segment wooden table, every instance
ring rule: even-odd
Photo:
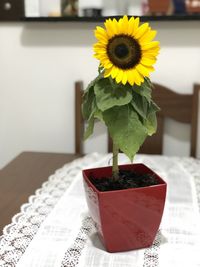
[[[23,152],[12,161],[0,171],[0,235],[2,234],[2,230],[4,226],[10,223],[13,216],[20,211],[21,205],[27,202],[30,195],[34,194],[35,190],[39,188],[44,181],[46,181],[49,176],[54,173],[55,170],[61,167],[66,163],[71,161],[81,156],[80,155],[70,154],[44,153],[34,152]]]

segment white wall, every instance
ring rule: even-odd
[[[95,40],[93,36],[94,23],[89,24],[84,23],[0,23],[0,168],[22,151],[30,150],[35,151],[74,152],[74,97],[73,84],[75,80],[82,79],[87,84],[97,73],[98,62],[92,56],[92,45]],[[180,92],[191,92],[193,82],[200,82],[200,21],[198,22],[155,22],[150,24],[159,31],[158,38],[161,42],[162,48],[156,68],[156,72],[152,76],[152,80],[171,87]],[[189,154],[189,127],[182,124],[178,126],[175,136],[170,133],[174,123],[168,121],[165,149],[165,154],[171,154],[175,152],[179,154]],[[105,151],[106,147],[105,141],[106,137],[102,133],[102,128],[98,125],[98,135],[95,140],[90,140],[87,144],[86,151],[91,151],[96,146],[101,151]]]

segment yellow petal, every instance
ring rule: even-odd
[[[100,60],[104,60],[105,59],[106,60],[107,59],[106,55],[98,54],[100,53],[96,53],[95,52],[94,57]]]
[[[106,56],[107,52],[105,49],[94,48],[94,51],[98,54],[105,54]]]
[[[143,51],[142,56],[143,57],[151,59],[155,59],[156,57],[159,53],[159,51]]]
[[[129,70],[127,76],[128,74],[128,80],[129,84],[133,86],[135,81],[135,75],[134,77],[135,70]]]
[[[158,51],[151,51],[147,50],[146,52],[145,50],[145,54],[143,50],[142,57],[153,59],[155,59],[159,53],[159,49]]]
[[[105,38],[102,34],[97,31],[95,31],[95,36],[102,44],[107,45],[108,41],[109,40]]]
[[[133,31],[134,27],[135,21],[134,17],[131,17],[128,24],[128,30],[127,31],[128,35],[131,35]]]
[[[122,20],[122,25],[123,33],[126,34],[127,34],[128,27],[129,21],[127,15],[125,15]]]
[[[142,64],[146,66],[152,66],[154,63],[155,65],[156,59],[151,59],[146,57],[142,57],[141,61],[139,62]]]
[[[123,21],[121,18],[118,22],[118,34],[120,34],[118,35],[123,34]]]
[[[137,17],[134,21],[133,29],[132,34],[133,38],[135,34],[136,33],[140,22],[140,19]]]
[[[113,31],[116,36],[118,33],[118,23],[116,19],[113,19]]]
[[[111,75],[113,79],[116,78],[117,74],[118,76],[119,70],[117,67],[113,67],[112,74]]]
[[[105,56],[106,57],[101,56],[103,57],[100,57],[102,63],[105,64],[109,62],[110,62],[109,58]]]
[[[149,72],[148,68],[140,64],[139,63],[136,67],[136,70],[144,77],[149,77]]]
[[[104,24],[106,28],[107,33],[109,37],[110,38],[111,38],[118,33],[118,23],[115,18],[114,20],[113,18],[113,22],[111,19],[108,19]]]
[[[161,44],[157,41],[154,41],[143,45],[141,45],[141,49],[144,50],[152,49],[153,48],[157,48],[155,49],[159,48],[159,44]]]
[[[141,84],[142,82],[143,84],[144,80],[144,78],[138,71],[136,76],[135,74],[135,82],[139,87]]]
[[[93,56],[98,59],[101,60],[102,60],[102,56],[100,54],[96,53],[93,55]],[[105,59],[106,59],[106,58],[105,57]]]
[[[125,85],[127,82],[128,76],[127,78],[127,73],[128,72],[124,71],[122,80],[122,84]]]
[[[113,67],[113,65],[110,61],[106,61],[104,62],[106,63],[102,62],[103,66],[107,69],[109,69]]]
[[[104,78],[105,76],[105,78],[110,76],[112,71],[112,68],[108,69],[105,69]]]
[[[112,28],[110,26],[111,22],[112,23],[111,19],[107,19],[104,24],[105,26],[108,37],[111,38],[113,35]]]
[[[97,26],[96,29],[97,33],[98,32],[107,39],[108,37],[107,33],[105,29],[99,26]]]
[[[150,72],[156,71],[154,70],[156,69],[152,66],[145,66],[141,64],[144,68],[145,68]]]
[[[147,51],[144,53],[142,53],[142,57],[148,58],[151,59],[155,59],[159,53],[159,51]]]
[[[128,81],[131,86],[133,86],[135,84],[140,85],[142,85],[140,84],[144,82],[144,78],[135,68],[130,70],[129,69],[127,76],[128,74]]]
[[[119,71],[116,77],[116,82],[119,83],[122,81],[123,75],[123,70],[119,69]]]
[[[97,44],[96,42],[93,46],[93,48],[106,49],[106,45],[102,43],[98,42]]]
[[[106,51],[106,46],[104,46],[100,43],[98,43],[94,45],[93,48],[93,49],[101,51],[101,50]]]
[[[128,24],[129,23],[128,18],[129,17],[125,16],[119,20],[118,23],[118,34],[127,34]]]
[[[135,38],[138,39],[142,36],[143,36],[143,35],[147,30],[148,32],[149,24],[147,23],[145,23],[140,26],[135,34]]]
[[[147,32],[142,36],[141,37],[140,39],[139,37],[139,41],[144,44],[144,43],[148,43],[152,41],[155,37],[157,33],[158,32],[154,30],[150,30]]]
[[[102,63],[103,64],[107,62],[107,61],[111,62],[110,61],[106,56],[100,56],[98,57],[99,59]]]

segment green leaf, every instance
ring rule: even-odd
[[[126,86],[121,85],[113,86],[109,79],[107,78],[108,79],[103,79],[98,81],[95,85],[94,87],[94,91],[96,96],[96,101],[98,108],[102,111],[104,111],[111,108],[115,106],[120,106],[128,104],[132,99],[132,93],[131,89],[126,87]]]
[[[134,92],[133,93],[133,98],[131,102],[132,105],[134,109],[142,118],[146,119],[147,115],[148,108],[149,104],[144,96],[142,96]]]
[[[160,109],[156,103],[152,100],[149,107],[148,112],[148,113],[152,113],[155,112],[160,111]]]
[[[94,111],[94,102],[95,100],[94,87],[90,87],[88,91],[84,92],[82,106],[82,110],[83,118],[86,120],[88,120],[91,116]]]
[[[100,65],[99,64],[98,71],[100,75],[103,71],[104,69],[104,67],[103,67]]]
[[[95,97],[96,99],[94,92],[94,87],[95,83],[96,83],[100,80],[104,78],[102,73],[101,73],[92,81],[91,81],[84,92],[83,96],[82,111],[83,117],[85,120],[89,120],[92,114],[93,114],[96,107],[95,104]]]
[[[101,121],[104,122],[103,120],[103,116],[101,111],[98,108],[96,104],[96,103],[95,99],[94,99],[91,106],[91,111],[90,115],[88,119],[88,123],[86,129],[84,133],[84,140],[88,139],[92,134],[93,132],[94,126],[96,119]]]
[[[84,140],[88,139],[90,135],[91,136],[93,133],[95,119],[93,115],[88,122],[88,124],[85,131],[84,136]]]
[[[88,85],[84,91],[86,93],[91,89],[89,88],[94,87],[95,83],[104,78],[103,75],[103,74],[101,71],[98,76],[88,84]]]
[[[135,85],[133,87],[134,92],[135,92],[140,95],[145,97],[150,104],[151,99],[151,95],[152,91],[151,86],[149,86],[149,83],[145,80],[143,84],[141,86]]]
[[[104,122],[103,117],[102,111],[98,109],[97,105],[93,114],[94,115],[94,119],[95,118],[103,122]]]
[[[148,132],[148,135],[151,136],[156,132],[157,128],[157,121],[156,112],[160,110],[160,109],[152,100],[151,102],[148,109],[148,115],[145,120],[144,118],[143,124],[146,128]]]
[[[151,88],[153,87],[153,84],[152,84],[150,79],[147,77],[144,78],[147,85]]]
[[[131,105],[126,105],[118,107],[114,107],[110,109],[103,112],[103,117],[113,141],[119,148],[123,152],[128,156],[131,161],[132,161],[135,155],[144,141],[147,136],[147,132],[146,128],[141,123],[137,114],[134,110]]]
[[[156,114],[157,113],[153,112],[149,114],[146,120],[145,119],[143,124],[144,126],[147,130],[149,136],[151,136],[156,132],[157,128],[157,121]]]

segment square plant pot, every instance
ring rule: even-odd
[[[83,170],[83,177],[86,196],[88,206],[99,236],[107,251],[110,252],[119,252],[148,247],[152,245],[159,227],[161,221],[165,203],[167,185],[165,181],[153,171],[143,164],[129,164],[119,166],[119,169],[126,170],[131,170],[142,174],[147,173],[153,175],[157,180],[159,184],[150,186],[120,190],[101,192],[91,183],[89,177],[93,177],[96,179],[100,179],[103,177],[111,177],[112,173],[112,167],[106,167]]]

